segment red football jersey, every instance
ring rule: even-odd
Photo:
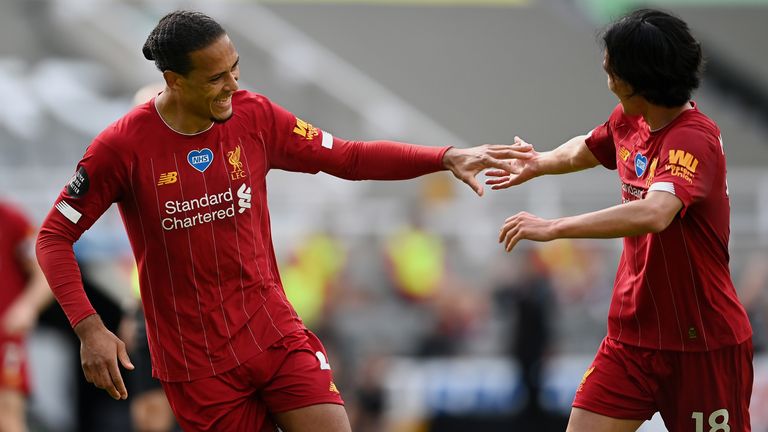
[[[24,289],[29,276],[26,269],[21,263],[22,254],[28,253],[26,242],[30,239],[33,233],[32,225],[23,214],[9,204],[0,203],[0,275],[2,275],[2,288],[0,288],[0,317]]]
[[[682,201],[684,207],[664,231],[625,238],[623,251],[618,267],[608,321],[608,337],[630,345],[654,349],[682,351],[706,351],[743,342],[751,336],[751,327],[744,309],[737,297],[730,275],[728,250],[730,209],[726,177],[726,161],[719,129],[716,124],[695,107],[682,113],[668,125],[653,132],[641,116],[627,116],[619,104],[606,123],[594,129],[587,140],[587,145],[603,166],[617,170],[621,183],[622,202],[643,199],[648,192],[657,190],[672,193]]]
[[[56,268],[60,264],[71,274],[71,257],[55,263],[46,256],[46,247],[56,243],[56,235],[74,242],[112,203],[117,201],[137,263],[153,366],[153,375],[165,381],[183,381],[214,375],[236,366],[292,332],[305,328],[284,294],[273,249],[266,193],[266,174],[272,168],[313,173],[323,171],[347,179],[402,179],[441,170],[445,149],[384,142],[354,142],[341,140],[299,119],[263,96],[240,90],[233,95],[233,116],[226,122],[213,124],[208,130],[192,135],[179,134],[165,124],[152,101],[139,106],[102,132],[88,148],[75,173],[43,225],[38,246],[41,265],[73,326],[93,312],[78,281],[66,280]]]

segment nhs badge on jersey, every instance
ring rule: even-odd
[[[635,169],[637,177],[642,177],[645,172],[647,167],[648,161],[647,157],[643,156],[641,153],[636,154],[634,161],[635,163]]]
[[[211,164],[213,160],[213,154],[211,150],[207,148],[200,150],[193,150],[188,153],[188,162],[192,167],[201,172],[204,172]]]

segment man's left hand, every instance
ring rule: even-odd
[[[494,169],[512,172],[513,167],[509,160],[520,159],[529,159],[533,155],[532,151],[533,147],[529,144],[523,142],[510,145],[496,145],[488,144],[466,149],[451,148],[444,154],[443,161],[444,167],[452,172],[454,176],[470,186],[479,196],[483,196],[483,188],[476,178],[477,174],[486,169]]]

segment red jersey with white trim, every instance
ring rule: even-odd
[[[617,169],[621,184],[622,203],[642,199],[651,191],[664,191],[673,194],[683,202],[683,208],[664,231],[625,238],[623,251],[618,267],[608,321],[608,337],[630,345],[654,349],[680,351],[707,351],[740,343],[751,337],[752,331],[745,311],[738,298],[730,276],[728,252],[730,209],[726,177],[726,161],[719,128],[692,103],[692,109],[685,111],[664,128],[652,132],[642,116],[627,116],[619,103],[606,123],[594,129],[585,142],[602,165],[610,169]]]
[[[2,275],[2,288],[0,288],[0,318],[26,286],[29,276],[21,260],[24,254],[29,253],[27,242],[31,240],[33,228],[28,219],[17,209],[6,203],[0,203],[0,275]]]
[[[261,95],[239,90],[232,96],[233,117],[198,134],[184,135],[174,131],[163,122],[152,101],[139,106],[102,132],[88,148],[75,173],[43,225],[37,247],[41,265],[73,326],[94,312],[79,284],[59,276],[58,265],[70,272],[71,259],[53,260],[50,255],[61,252],[57,235],[74,242],[112,203],[117,201],[137,263],[154,376],[166,381],[185,381],[214,375],[235,367],[288,334],[305,327],[285,297],[278,272],[272,242],[266,192],[266,175],[271,168],[313,173],[323,171],[346,179],[395,179],[410,178],[442,169],[442,157],[447,149],[386,142],[355,142],[341,140],[301,120]]]

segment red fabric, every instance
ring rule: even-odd
[[[0,203],[0,266],[2,277],[2,289],[0,289],[0,317],[25,288],[29,276],[25,267],[20,260],[25,252],[25,243],[32,234],[33,229],[27,218],[17,209],[9,204]]]
[[[155,110],[154,100],[139,106],[102,132],[93,142],[78,165],[79,179],[55,201],[66,210],[53,209],[44,223],[38,246],[41,265],[73,326],[92,310],[83,295],[74,258],[63,253],[114,201],[118,204],[138,267],[154,376],[166,381],[186,381],[219,374],[247,361],[286,335],[305,327],[288,302],[282,287],[273,250],[266,193],[266,175],[271,168],[313,173],[323,171],[350,179],[397,179],[413,177],[442,169],[442,157],[446,149],[382,142],[367,143],[340,140],[302,121],[260,95],[243,91],[233,94],[233,118],[197,135],[181,135],[168,128]]]
[[[607,168],[617,167],[621,183],[622,202],[644,198],[650,189],[658,189],[673,193],[683,202],[683,209],[662,233],[626,237],[618,269],[608,320],[608,337],[630,345],[656,349],[680,351],[705,351],[738,344],[750,338],[752,332],[746,313],[737,296],[730,276],[728,247],[729,237],[730,205],[727,190],[725,157],[717,125],[696,108],[686,111],[661,130],[651,132],[642,117],[630,117],[624,114],[620,104],[605,124],[596,128],[587,140],[587,145]]]
[[[332,370],[320,367],[327,362],[327,353],[318,339],[309,330],[290,334],[265,352],[252,358],[239,367],[212,377],[204,378],[187,383],[179,382],[163,382],[163,387],[181,427],[186,431],[275,431],[275,426],[268,413],[278,413],[313,405],[326,403],[343,405],[343,401],[335,387]],[[321,363],[317,353],[321,353],[325,361]]]
[[[753,380],[753,351],[751,339],[740,344],[707,352],[681,352],[653,350],[635,347],[607,338],[602,343],[594,360],[588,369],[575,395],[573,406],[614,418],[642,420],[650,419],[658,410],[669,430],[675,431],[692,430],[708,430],[716,424],[727,424],[732,431],[750,431],[749,407]],[[696,420],[694,416],[696,412],[701,413],[704,429],[696,429]],[[725,410],[729,419],[725,423]]]
[[[0,334],[0,391],[14,391],[26,395],[30,395],[30,390],[29,363],[27,353],[25,338],[20,336],[9,336]]]
[[[58,302],[64,311],[72,327],[76,325],[83,319],[96,313],[86,295],[82,285],[82,277],[76,262],[72,246],[78,237],[79,233],[74,239],[64,233],[71,231],[55,208],[49,214],[44,222],[37,239],[36,248],[38,263],[44,271],[47,280]]]
[[[33,228],[26,216],[12,205],[5,203],[0,203],[0,275],[2,279],[0,287],[0,318],[25,289],[29,279],[29,275],[25,266],[21,260],[28,251],[26,249],[33,233]],[[8,335],[0,331],[0,390],[17,391],[28,396],[30,389],[26,344],[23,336],[15,335]]]

